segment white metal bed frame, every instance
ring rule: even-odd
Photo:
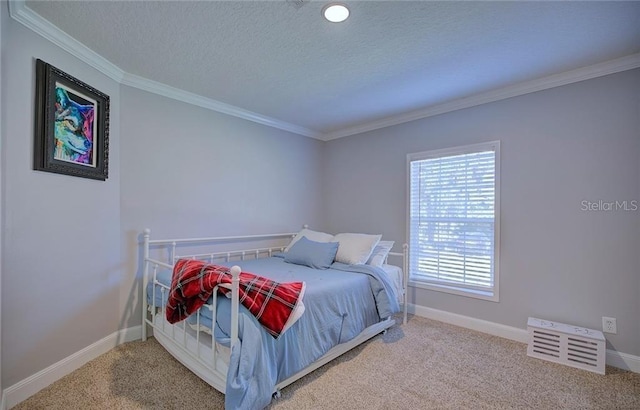
[[[195,330],[184,321],[171,325],[164,316],[165,306],[158,307],[150,306],[147,301],[147,286],[150,281],[154,283],[152,299],[155,303],[157,286],[164,292],[168,292],[170,288],[156,280],[159,268],[172,269],[176,260],[180,258],[202,259],[214,263],[219,260],[228,262],[235,258],[240,262],[248,258],[256,259],[271,256],[273,252],[280,252],[284,250],[284,246],[267,247],[241,250],[191,254],[178,256],[175,249],[182,245],[199,246],[203,244],[244,243],[254,241],[292,238],[295,233],[221,237],[150,240],[150,229],[145,229],[143,235],[144,242],[143,255],[142,340],[147,341],[147,325],[153,329],[153,335],[160,344],[181,363],[206,382],[220,392],[225,393],[228,364],[229,351],[219,352],[220,347],[211,336]],[[275,386],[274,397],[279,397],[281,389],[373,337],[384,332],[397,322],[390,317],[365,329],[353,339],[334,347],[318,360]],[[231,268],[232,284],[219,284],[213,291],[213,302],[204,306],[212,311],[212,316],[215,321],[216,313],[217,288],[223,287],[231,290],[231,347],[238,339],[239,293],[239,276],[242,269],[236,265]],[[403,324],[407,321],[408,246],[404,244],[402,253],[390,252],[389,256],[402,257],[403,276],[402,280]],[[168,250],[167,262],[151,258],[150,253],[151,248]],[[196,314],[196,328],[200,328],[200,315],[199,310]],[[201,344],[210,345],[209,351],[202,348]],[[162,301],[166,299],[163,294]]]

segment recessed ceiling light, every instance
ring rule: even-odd
[[[349,9],[344,4],[336,3],[330,3],[323,7],[322,14],[328,21],[336,23],[345,21],[349,15]]]

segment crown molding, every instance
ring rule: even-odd
[[[124,71],[112,63],[69,35],[27,7],[24,0],[9,0],[9,13],[12,18],[23,25],[56,45],[72,55],[96,69],[117,82],[121,82],[124,74]]]
[[[438,104],[418,110],[360,124],[324,134],[307,128],[253,112],[135,75],[127,73],[67,34],[26,6],[25,0],[9,0],[9,11],[12,18],[79,59],[121,84],[129,86],[207,109],[304,136],[326,141],[337,139],[454,111],[548,89],[640,67],[640,53],[557,74]]]
[[[57,27],[26,6],[25,0],[9,0],[9,13],[12,18],[23,25],[120,84],[129,86],[173,99],[253,122],[312,138],[322,139],[321,134],[312,130],[253,112],[228,104],[169,86],[161,83],[128,73],[118,67]]]
[[[629,70],[640,67],[640,52],[631,55],[597,64],[568,71],[534,80],[524,82],[494,90],[454,100],[422,109],[389,117],[324,134],[322,140],[327,141],[375,130],[412,121],[501,100],[531,93],[607,75]]]
[[[129,86],[180,101],[221,113],[264,125],[312,138],[321,139],[321,135],[315,131],[266,116],[215,100],[208,98],[132,74],[125,73],[121,82],[121,84]]]

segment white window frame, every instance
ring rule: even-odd
[[[494,151],[495,155],[494,204],[494,244],[493,267],[493,288],[485,290],[467,287],[463,284],[439,283],[432,281],[417,280],[412,274],[412,262],[408,262],[409,274],[409,286],[486,300],[495,302],[499,302],[500,229],[500,141],[489,142],[407,154],[407,243],[411,244],[411,165],[413,161],[469,154],[479,152]]]

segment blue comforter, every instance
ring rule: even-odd
[[[334,263],[329,270],[319,270],[284,262],[280,256],[226,264],[230,266],[237,264],[245,271],[267,277],[279,282],[306,281],[306,292],[304,298],[305,312],[295,324],[277,339],[273,338],[245,308],[240,305],[239,330],[239,342],[232,347],[225,397],[225,409],[261,409],[269,404],[276,385],[316,361],[333,347],[353,339],[366,328],[386,318],[399,311],[396,292],[383,270],[367,265],[349,265]],[[230,301],[226,298],[218,298],[218,317],[214,331],[217,341],[228,345],[230,332]],[[201,308],[201,325],[211,327],[210,310]]]

